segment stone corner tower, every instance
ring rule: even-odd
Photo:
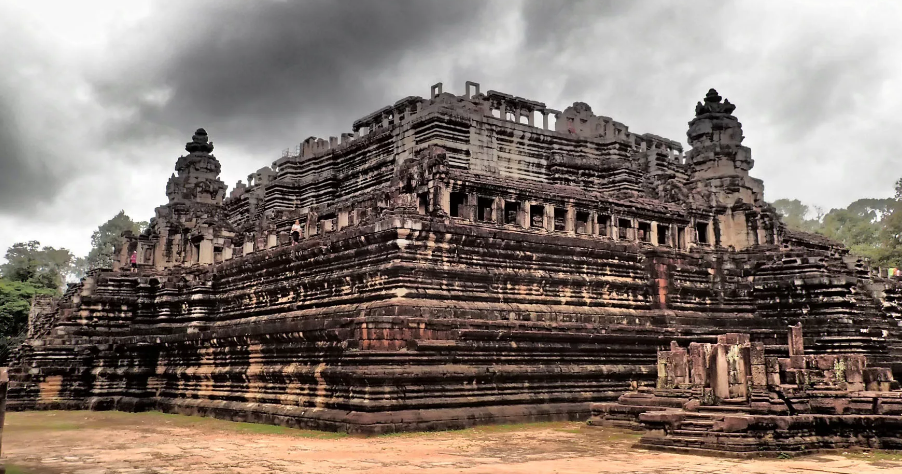
[[[131,238],[120,258],[120,266],[127,267],[129,252],[136,251],[138,265],[152,267],[159,270],[176,266],[205,265],[217,263],[231,257],[234,228],[225,217],[223,202],[227,187],[219,178],[221,164],[211,153],[214,147],[205,130],[199,127],[184,148],[189,153],[176,159],[175,172],[169,179],[166,186],[167,203],[156,208],[155,214],[145,235]]]
[[[220,163],[211,153],[214,147],[213,143],[209,141],[207,133],[202,127],[195,131],[191,141],[186,144],[185,149],[189,154],[178,159],[175,168],[177,174],[173,174],[167,183],[166,192],[170,205],[178,202],[221,205],[225,196],[226,186],[219,178],[221,167]]]
[[[718,246],[739,250],[760,244],[774,244],[774,216],[768,215],[763,197],[763,182],[748,175],[754,164],[750,148],[742,145],[744,139],[742,125],[734,115],[735,105],[720,96],[715,89],[710,89],[702,102],[696,105],[695,118],[689,122],[688,141],[691,148],[686,155],[686,162],[689,166],[689,187],[698,191],[715,210],[715,241]]]

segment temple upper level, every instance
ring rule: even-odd
[[[754,246],[779,244],[784,230],[774,210],[763,201],[763,182],[748,176],[753,165],[750,148],[744,146],[742,126],[733,114],[736,107],[712,89],[696,107],[687,135],[691,148],[686,154],[679,142],[648,133],[638,134],[612,118],[596,114],[588,104],[578,101],[558,112],[541,102],[495,91],[481,92],[478,83],[467,82],[461,96],[445,92],[441,83],[432,86],[429,98],[409,96],[352,122],[351,131],[328,139],[309,137],[294,148],[284,150],[280,158],[248,175],[247,184],[240,180],[224,200],[226,185],[219,180],[220,164],[211,153],[213,148],[205,130],[199,128],[185,148],[190,154],[179,158],[166,189],[170,204],[160,207],[152,225],[154,266],[205,264],[281,244],[295,220],[303,224],[305,238],[372,221],[387,213],[410,213],[482,226],[492,225],[532,232],[562,232],[688,250],[696,246],[740,250]]]

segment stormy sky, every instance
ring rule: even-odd
[[[147,220],[165,199],[165,183],[194,128],[205,127],[223,166],[222,179],[230,186],[309,136],[327,137],[349,131],[352,121],[408,95],[428,96],[430,84],[443,81],[445,91],[461,94],[465,80],[480,82],[483,91],[492,89],[538,100],[560,110],[575,101],[588,102],[596,114],[610,116],[639,133],[649,132],[682,141],[696,104],[712,86],[735,104],[756,164],[751,173],[765,181],[767,199],[796,198],[828,210],[862,197],[891,197],[894,181],[902,176],[902,88],[902,36],[897,33],[902,1],[884,1],[571,1],[533,0],[376,1],[178,0],[80,1],[0,0],[0,253],[15,241],[38,240],[43,244],[66,247],[83,256],[90,248],[90,232],[121,209],[137,220]]]

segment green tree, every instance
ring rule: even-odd
[[[898,268],[902,267],[902,178],[895,183],[895,196],[888,208],[887,214],[884,218],[882,227],[879,234],[879,240],[878,261],[881,266],[897,267]]]
[[[83,278],[90,269],[88,265],[86,257],[78,257],[73,260],[67,277],[67,282],[76,282]]]
[[[889,198],[885,199],[859,199],[843,209],[833,209],[824,216],[821,233],[828,237],[841,242],[855,254],[871,258],[877,265],[883,265],[883,252],[881,238],[881,233],[885,225],[885,221],[895,204],[895,199]]]
[[[808,232],[817,232],[821,227],[822,212],[816,207],[812,208],[797,199],[792,200],[786,199],[778,199],[772,203],[781,217],[784,223],[791,229]],[[813,219],[806,218],[813,210],[817,216]]]
[[[130,231],[135,234],[141,233],[147,226],[147,222],[135,222],[121,210],[118,214],[100,226],[93,233],[91,238],[92,248],[86,258],[86,264],[88,269],[97,268],[111,268],[115,257],[114,253],[115,247],[121,238],[121,234],[126,231]]]
[[[57,249],[51,246],[42,247],[38,241],[19,242],[9,247],[5,255],[6,261],[0,268],[0,275],[10,281],[28,283],[38,288],[44,288],[59,291],[62,286],[75,258],[69,250],[63,248]]]
[[[15,281],[0,277],[0,366],[5,365],[11,350],[19,345],[24,337],[29,312],[32,300],[36,294],[55,294],[57,290],[39,287],[27,282]]]

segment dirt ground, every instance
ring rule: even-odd
[[[11,474],[214,473],[344,473],[356,472],[387,473],[519,473],[530,474],[553,473],[803,473],[810,474],[833,473],[861,474],[902,472],[902,454],[875,452],[811,456],[798,458],[738,460],[654,452],[631,447],[639,437],[632,432],[588,427],[581,423],[550,423],[483,427],[459,431],[360,437],[155,413],[130,414],[115,412],[33,412],[8,414],[3,443],[3,458]]]

